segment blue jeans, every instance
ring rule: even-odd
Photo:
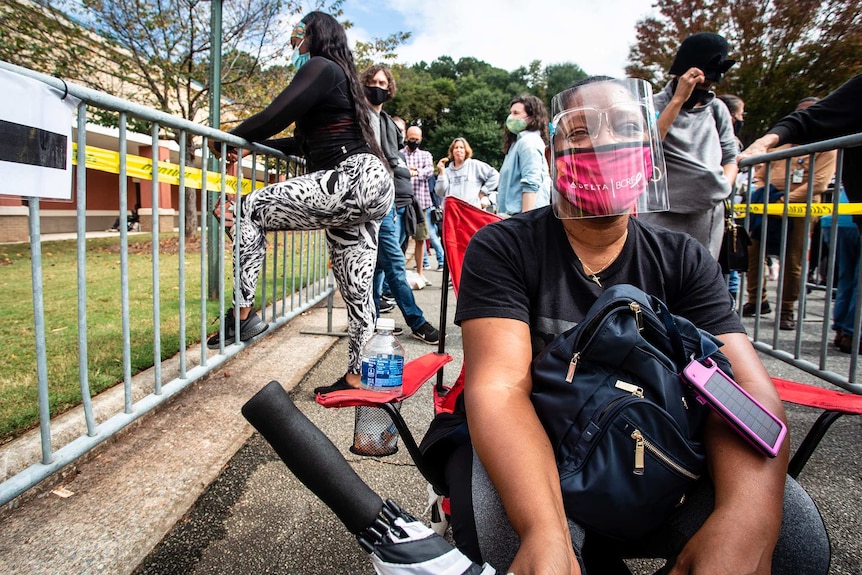
[[[735,296],[737,295],[740,283],[739,272],[735,271],[731,271],[727,276],[728,280],[728,288],[729,292]]]
[[[401,248],[402,254],[406,248],[405,244],[408,239],[403,223],[403,217],[407,206],[403,207],[395,207],[395,228],[397,232],[398,239],[398,243]],[[390,295],[392,294],[385,276],[382,282],[382,288],[376,291],[377,294],[384,293]]]
[[[413,292],[406,279],[405,259],[399,243],[399,235],[396,225],[398,221],[394,205],[389,213],[382,219],[379,231],[377,265],[374,274],[374,285],[373,296],[377,315],[379,316],[380,302],[384,277],[391,293],[395,300],[407,324],[412,330],[416,330],[426,323],[423,313],[416,303]]]
[[[838,268],[837,286],[833,309],[834,328],[840,329],[848,335],[852,335],[854,319],[856,310],[856,295],[858,276],[858,266],[860,251],[860,238],[858,230],[854,227],[839,227],[837,236],[836,261]]]
[[[403,222],[404,216],[407,206],[404,207],[396,208],[396,214],[395,225],[398,236],[398,243],[402,248],[402,252],[405,251],[405,243],[409,240]]]
[[[442,268],[444,261],[444,253],[441,241],[437,231],[437,226],[432,223],[430,215],[430,212],[435,209],[433,206],[424,210],[424,215],[428,229],[432,248],[434,249],[438,262],[438,268]],[[423,267],[427,267],[429,265],[427,256],[428,252],[425,249],[423,257]]]

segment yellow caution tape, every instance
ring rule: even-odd
[[[85,158],[85,164],[86,168],[114,174],[120,174],[120,153],[113,151],[86,145]],[[151,180],[153,167],[151,158],[126,154],[126,172],[128,177]],[[180,185],[180,166],[166,161],[158,161],[158,178],[160,183],[166,183],[176,185]],[[196,189],[202,189],[202,170],[187,165],[184,169],[185,177],[184,185]],[[221,174],[217,172],[207,171],[206,175],[207,185],[206,190],[213,192],[221,192]],[[226,175],[224,180],[225,184],[225,192],[229,194],[236,194],[237,180],[235,176]],[[241,183],[243,195],[250,193],[252,189],[251,180],[244,177]],[[77,143],[73,142],[72,161],[74,165],[78,165]],[[266,186],[265,182],[255,181],[255,189]]]
[[[811,205],[811,216],[816,217],[825,216],[833,214],[833,203],[817,203]],[[839,204],[838,215],[853,215],[862,214],[862,203],[844,203]],[[805,217],[807,210],[807,204],[803,203],[792,203],[787,206],[787,213],[789,217]],[[783,216],[785,207],[783,203],[774,203],[767,206],[767,215],[774,216]],[[758,203],[750,205],[750,214],[763,214],[763,204]],[[738,216],[744,215],[746,211],[746,204],[736,204],[733,209]]]

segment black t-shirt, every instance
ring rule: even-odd
[[[288,154],[297,154],[305,156],[312,171],[332,168],[346,157],[358,153],[371,153],[370,148],[363,138],[357,118],[347,77],[341,66],[326,58],[317,56],[310,59],[296,74],[293,80],[273,101],[266,109],[252,116],[230,132],[252,142],[260,142]],[[282,131],[292,123],[296,123],[294,137],[270,140],[265,139]]]
[[[627,282],[664,301],[672,313],[684,317],[711,334],[744,333],[744,328],[734,310],[719,264],[699,242],[686,234],[650,225],[633,218],[628,222],[628,236],[621,254],[607,269],[598,274],[602,287],[587,277],[570,246],[561,221],[555,217],[549,206],[527,212],[482,228],[471,240],[464,259],[455,320],[459,325],[464,320],[483,317],[497,317],[521,320],[530,326],[534,356],[555,337],[580,322],[604,288]]]

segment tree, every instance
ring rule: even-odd
[[[414,124],[422,126],[426,138],[450,107],[457,94],[455,81],[448,77],[435,77],[417,65],[410,68],[396,67],[392,69],[398,86],[398,91],[392,102],[387,105],[387,111],[393,115],[400,116],[406,121],[408,125]]]
[[[392,63],[397,57],[397,47],[407,41],[411,36],[411,32],[396,32],[385,38],[375,38],[368,42],[357,41],[354,50],[354,54],[357,70],[361,71],[377,62],[382,61]],[[350,27],[350,22],[342,22],[346,27]]]
[[[856,0],[691,0],[680,2],[673,0],[656,0],[659,16],[645,18],[637,23],[637,43],[631,47],[626,71],[629,76],[640,77],[650,81],[655,89],[661,89],[679,44],[690,34],[703,31],[717,32],[725,36],[731,45],[731,57],[739,61],[716,88],[721,93],[733,93],[744,99],[747,117],[742,140],[748,141],[760,135],[779,119],[794,109],[797,102],[805,96],[823,96],[857,73],[862,66],[862,4]]]
[[[8,0],[0,4],[0,59],[11,63],[87,85],[91,85],[90,80],[97,77],[103,84],[111,81],[110,75],[102,72],[114,68],[114,62],[127,58],[128,54],[115,44],[91,32],[45,1],[29,0]],[[109,93],[116,94],[121,88],[115,78]]]
[[[427,138],[425,148],[429,150],[436,159],[445,155],[452,140],[457,137],[465,137],[473,150],[474,157],[491,164],[499,166],[502,162],[501,127],[507,113],[507,106],[510,96],[497,89],[482,86],[457,98],[448,111]]]
[[[528,67],[520,67],[511,74],[519,83],[524,85],[529,92],[539,97],[542,101],[546,101],[546,85],[544,73],[542,69],[540,60],[533,60]]]
[[[502,130],[511,99],[522,93],[532,93],[547,103],[549,95],[559,92],[587,75],[580,67],[572,63],[554,64],[543,69],[540,61],[533,61],[530,65],[508,72],[471,57],[461,58],[457,62],[445,54],[429,64],[422,62],[409,67],[394,66],[392,70],[399,88],[397,95],[386,107],[387,113],[403,117],[407,123],[421,125],[426,148],[436,159],[445,154],[454,137],[465,137],[473,149],[475,157],[498,167],[502,162]]]
[[[409,124],[421,125],[423,132],[424,145],[436,159],[445,154],[452,139],[458,136],[466,137],[478,158],[492,163],[500,154],[500,131],[505,114],[505,107],[510,96],[501,88],[511,83],[512,75],[474,58],[462,58],[456,63],[450,56],[442,56],[430,64],[421,62],[408,68],[397,66],[393,69],[399,92],[386,108],[391,115],[401,116]]]
[[[132,100],[191,121],[206,122],[211,88],[210,70],[211,40],[210,34],[211,0],[60,0],[49,4],[47,0],[7,0],[0,8],[0,58],[8,61],[72,80],[97,90]],[[289,22],[310,9],[320,9],[340,17],[344,0],[245,0],[223,3],[221,89],[228,102],[222,108],[225,117],[247,117],[261,109],[290,81],[292,70],[282,62],[289,51]],[[357,44],[357,57],[393,59],[395,47],[407,39],[410,34],[394,33],[390,37]],[[185,227],[188,234],[196,234],[197,222],[193,209],[186,213]],[[93,118],[101,124],[116,124],[116,117],[98,112]],[[196,149],[191,135],[187,135],[187,161],[193,162]],[[195,191],[189,187],[185,192],[188,206],[196,205]]]
[[[211,2],[203,0],[169,0],[151,1],[129,0],[82,0],[84,11],[82,18],[91,23],[96,31],[111,39],[130,53],[131,57],[119,63],[118,75],[154,100],[156,108],[192,121],[204,121],[211,88],[209,75]],[[245,2],[224,2],[222,41],[224,54],[221,81],[223,87],[241,83],[287,51],[289,36],[282,32],[280,17],[297,11],[297,5],[289,2],[286,6],[279,0],[249,0]],[[184,229],[191,235],[197,232],[197,220],[195,210],[187,210]],[[189,162],[194,160],[195,149],[192,134],[187,134],[186,148]],[[188,206],[196,206],[195,189],[187,188],[185,192]]]
[[[589,76],[579,65],[572,63],[563,63],[561,64],[553,64],[546,67],[544,71],[544,75],[545,87],[548,99],[568,88],[578,81]]]

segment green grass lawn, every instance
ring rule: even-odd
[[[0,444],[39,424],[30,253],[29,243],[0,245],[0,285],[4,298],[0,337],[7,352],[0,375]],[[50,409],[52,416],[80,404],[76,243],[72,240],[42,243],[42,272]],[[95,395],[123,380],[122,320],[120,274],[121,266],[118,237],[88,239],[86,276],[87,308],[88,375],[91,394]],[[152,260],[148,236],[131,236],[129,242],[129,296],[132,375],[153,366],[153,301]],[[175,250],[177,234],[161,234],[162,253],[159,258],[161,359],[167,359],[179,352],[179,256]],[[201,288],[199,243],[190,240],[185,254],[186,345],[200,341],[200,296]],[[272,298],[272,281],[277,282],[276,292],[280,298],[284,272],[281,266],[283,246],[279,245],[277,277],[272,277],[272,248],[269,252],[267,302]],[[322,266],[314,265],[311,274],[304,267],[300,278],[297,256],[293,272],[285,279],[289,290],[293,280],[297,288],[307,281],[314,281]],[[207,301],[208,333],[218,330],[218,301]],[[232,289],[231,256],[226,254],[226,307],[230,307]],[[300,249],[298,240],[292,250],[299,256]],[[263,285],[260,281],[258,288],[258,306]],[[287,249],[291,248],[289,235]]]

